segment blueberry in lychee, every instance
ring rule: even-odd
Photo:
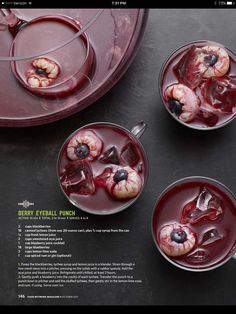
[[[184,243],[187,239],[187,235],[185,231],[181,229],[174,229],[171,233],[170,238],[171,236],[171,240],[176,242],[177,243]]]
[[[75,147],[75,153],[78,157],[83,159],[87,157],[89,154],[90,150],[88,145],[86,144],[81,143],[79,144]]]
[[[169,101],[169,108],[171,112],[178,116],[182,113],[182,110],[183,104],[178,101],[174,99],[173,99]]]
[[[117,183],[123,180],[127,180],[128,176],[128,172],[124,169],[119,169],[121,170],[117,170],[113,178],[114,182]]]

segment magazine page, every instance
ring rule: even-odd
[[[30,2],[1,2],[0,15],[0,221],[0,305],[11,306],[106,306],[235,305],[236,261],[236,175],[235,171],[236,97],[236,45],[234,31],[236,12],[236,1],[211,1],[202,3],[192,2],[192,8],[183,3],[154,6],[148,1],[105,1],[98,4],[91,1],[76,4],[70,1],[59,4],[32,1]]]

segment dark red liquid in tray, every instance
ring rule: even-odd
[[[189,227],[196,233],[197,241],[193,249],[188,253],[179,257],[173,257],[169,256],[170,259],[184,267],[191,268],[207,268],[222,262],[228,257],[235,246],[236,242],[236,212],[235,201],[232,196],[229,195],[217,186],[207,182],[195,181],[194,180],[189,182],[183,182],[167,191],[163,196],[158,203],[154,213],[152,225],[154,235],[157,243],[159,242],[159,233],[161,228],[165,225],[176,222],[180,223],[181,216],[183,207],[189,202],[193,200],[199,193],[201,188],[205,187],[212,193],[220,199],[223,212],[215,221],[203,220],[195,224],[185,224]],[[212,229],[216,229],[222,238],[214,242],[207,245],[202,245],[203,234]],[[207,253],[207,258],[201,261],[191,260],[190,256],[199,250],[203,251]]]
[[[168,86],[179,83],[173,68],[177,65],[180,60],[193,45],[193,43],[191,43],[179,49],[175,52],[173,54],[164,66],[160,81],[162,97],[163,97],[165,91]],[[234,112],[226,113],[219,110],[211,110],[218,118],[218,122],[213,126],[218,126],[223,124],[234,118],[235,114],[235,108]],[[224,47],[228,54],[230,58],[230,67],[226,75],[229,76],[236,76],[236,56],[228,49]],[[212,126],[209,125],[197,117],[187,124],[194,127],[201,128],[207,128]],[[204,109],[205,104],[206,104],[203,98],[201,91],[201,85],[195,89],[195,93],[197,94],[201,101],[201,105]],[[204,41],[200,42],[194,43],[194,45],[198,47],[202,47],[208,45],[212,45],[211,43]],[[166,107],[169,111],[169,105],[164,101]],[[171,113],[174,116],[178,119],[178,117]],[[236,107],[236,101],[235,104]],[[208,107],[209,110],[209,104]]]
[[[142,180],[142,186],[144,184],[147,173],[147,167],[145,154],[142,147],[139,142],[134,136],[124,129],[110,124],[97,124],[79,130],[92,130],[103,142],[103,148],[100,156],[111,147],[115,146],[119,155],[120,155],[122,148],[128,143],[133,143],[135,146],[139,160],[136,165],[131,168],[135,169],[138,172]],[[81,195],[74,193],[69,194],[64,188],[64,191],[72,202],[82,209],[94,212],[98,211],[108,213],[111,211],[118,211],[128,206],[133,202],[135,198],[124,200],[113,199],[109,194],[104,187],[97,185],[95,180],[96,192],[91,195]],[[89,162],[92,169],[93,175],[94,178],[102,173],[106,168],[111,167],[115,169],[118,166],[110,163],[106,164],[100,163],[99,158]],[[67,146],[72,137],[70,137],[64,145],[59,156],[58,169],[59,174],[63,173],[63,170],[72,162],[68,159],[66,151]],[[120,167],[125,166],[128,164],[121,162]]]
[[[93,25],[86,30],[86,33],[93,50],[93,60],[92,73],[84,82],[82,88],[80,84],[71,92],[64,97],[56,97],[47,98],[33,94],[20,83],[16,78],[12,70],[10,61],[0,61],[0,79],[1,83],[0,94],[1,103],[0,114],[0,126],[23,126],[43,124],[63,118],[81,110],[92,103],[107,91],[120,77],[125,70],[135,51],[142,32],[141,31],[145,23],[146,16],[144,10],[129,9],[115,10],[105,9]],[[60,76],[55,84],[65,81],[67,77],[75,74],[81,65],[81,60],[84,60],[85,54],[85,50],[83,44],[80,39],[76,39],[62,48],[52,53],[52,57],[59,61],[62,66],[66,64],[66,72]],[[18,17],[28,22],[36,18],[47,15],[62,14],[79,21],[83,27],[96,15],[99,9],[22,9],[14,11]],[[60,23],[53,23],[47,27],[49,32],[52,25],[51,44],[48,40],[43,46],[43,50],[53,48],[56,44],[60,45],[75,34],[75,30]],[[29,44],[25,44],[25,38],[21,38],[25,46],[16,46],[15,55],[29,56],[30,52],[34,53],[38,53],[37,48],[42,48],[44,36],[38,36],[38,38],[34,38],[34,43],[30,42],[31,36],[25,28],[25,35],[29,37]],[[0,30],[0,55],[6,57],[10,56],[10,50],[14,38],[7,28]],[[24,80],[25,69],[29,61],[20,61],[16,70],[20,77]],[[36,24],[42,31],[43,25]],[[24,36],[22,28],[22,34],[18,33],[19,37]],[[37,33],[36,27],[32,32]],[[48,32],[48,39],[50,35]]]

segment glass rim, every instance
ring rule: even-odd
[[[57,179],[61,190],[69,202],[77,208],[87,213],[92,214],[99,216],[102,216],[115,214],[124,210],[134,204],[141,195],[146,185],[149,174],[148,163],[148,158],[145,150],[139,138],[138,138],[128,129],[118,124],[111,122],[100,121],[98,122],[93,122],[82,126],[71,133],[64,141],[61,146],[57,157],[56,168]],[[62,153],[67,142],[78,132],[82,129],[85,128],[95,126],[97,125],[104,125],[113,126],[124,131],[130,135],[134,140],[138,142],[139,146],[140,147],[145,160],[145,171],[144,178],[141,189],[137,196],[132,199],[128,203],[116,208],[117,209],[105,210],[91,210],[84,207],[78,204],[74,201],[67,195],[62,187],[61,181],[60,180],[59,169],[61,157]]]
[[[189,123],[183,122],[170,112],[166,105],[166,101],[165,101],[163,96],[161,84],[164,76],[164,71],[169,61],[170,61],[174,54],[175,54],[182,49],[196,43],[198,44],[203,43],[209,43],[216,44],[221,47],[226,49],[236,57],[236,53],[231,50],[231,49],[224,45],[214,41],[205,39],[200,39],[202,40],[198,40],[187,42],[186,41],[183,45],[176,47],[178,48],[173,49],[163,63],[160,70],[158,78],[158,87],[162,103],[164,106],[169,115],[176,121],[182,125],[189,128],[194,130],[205,131],[210,131],[214,130],[219,129],[227,125],[231,122],[236,118],[236,111],[235,113],[232,117],[220,124],[212,127],[206,126],[208,127],[201,127],[192,125]]]
[[[222,258],[224,259],[219,262],[220,263],[216,263],[211,266],[200,268],[193,268],[185,266],[182,265],[174,261],[165,254],[161,249],[157,241],[155,232],[153,226],[154,215],[155,215],[157,208],[158,204],[165,194],[180,183],[189,182],[187,181],[196,180],[204,180],[213,184],[213,185],[217,185],[221,189],[223,189],[225,193],[229,196],[230,195],[233,199],[236,206],[236,197],[234,193],[225,185],[216,179],[211,178],[204,176],[187,176],[189,177],[184,177],[177,180],[168,185],[167,187],[163,189],[160,195],[158,196],[153,209],[151,219],[151,231],[153,240],[155,244],[155,246],[163,257],[170,263],[180,269],[192,272],[204,272],[216,269],[221,266],[222,266],[226,263],[233,257],[236,252],[236,246],[228,252],[228,256]],[[236,240],[235,238],[235,242],[236,244]]]

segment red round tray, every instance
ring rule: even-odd
[[[46,98],[34,95],[20,84],[12,73],[11,65],[11,61],[0,61],[0,83],[1,81],[0,96],[1,103],[0,110],[0,126],[9,127],[22,127],[46,124],[69,116],[83,109],[93,103],[107,92],[121,77],[125,72],[132,61],[139,45],[144,31],[148,15],[148,10],[140,9],[105,9],[97,19],[86,31],[88,37],[95,53],[95,65],[93,74],[89,83],[85,87],[76,89],[71,95],[63,97]],[[22,9],[15,12],[18,17],[27,21],[40,16],[50,14],[65,14],[65,15],[79,18],[81,23],[89,20],[89,16],[93,16],[95,11],[91,15],[91,9],[59,9],[55,10],[41,9]],[[12,40],[12,38],[8,31],[0,32],[0,39],[1,45],[0,52],[0,56],[9,56]]]

